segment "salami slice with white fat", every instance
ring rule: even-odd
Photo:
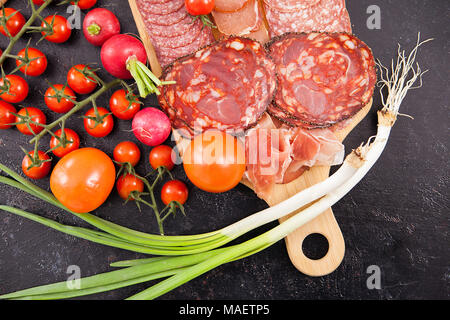
[[[322,0],[263,0],[266,4],[268,6],[278,11],[283,12],[293,12],[311,7],[316,5]]]
[[[213,11],[212,14],[216,24],[219,31],[226,35],[232,35],[241,36],[257,30],[262,21],[262,19],[259,10],[259,5],[257,0],[249,0],[242,9],[232,13]]]
[[[172,0],[168,1],[164,0],[157,1],[157,0],[148,1],[142,0],[137,0],[137,4],[144,21],[149,36],[152,42],[158,60],[163,68],[178,58],[192,53],[196,51],[200,48],[213,42],[214,38],[210,28],[205,27],[200,20],[193,21],[186,9],[184,4],[184,0]]]
[[[268,46],[269,53],[276,65],[278,87],[274,102],[278,108],[288,115],[291,115],[283,120],[303,123],[308,127],[327,127],[352,116],[367,104],[372,97],[376,80],[375,62],[370,47],[354,36],[343,33],[312,33],[308,34],[290,33],[274,39]]]
[[[176,37],[184,34],[190,31],[193,26],[192,22],[192,18],[185,13],[185,17],[180,20],[180,21],[170,25],[161,25],[149,22],[150,23],[146,23],[147,29],[151,35],[168,38]]]
[[[154,2],[143,0],[137,0],[137,3],[139,7],[143,10],[155,15],[166,15],[177,11],[184,6],[185,1],[183,0],[173,0],[166,2],[160,2],[152,1]]]
[[[326,32],[344,32],[351,33],[351,27],[350,18],[346,9],[344,0],[321,0],[315,5],[302,9],[291,12],[282,12],[265,3],[265,8],[266,16],[269,26],[271,37],[290,32],[311,32],[315,31]]]
[[[185,8],[181,7],[178,11],[165,15],[154,14],[149,11],[141,10],[141,13],[146,24],[147,28],[151,28],[153,25],[157,25],[165,27],[171,26],[178,23],[186,18],[190,18]]]
[[[204,48],[192,55],[177,60],[164,71],[163,80],[177,82],[172,85],[167,85],[162,88],[162,93],[158,98],[170,108],[176,112],[174,117],[181,120],[196,131],[200,132],[209,129],[230,130],[237,132],[244,130],[254,125],[266,110],[273,97],[276,87],[275,65],[267,55],[263,47],[259,42],[244,38],[232,37]]]
[[[165,48],[172,49],[186,46],[192,43],[199,37],[203,27],[199,24],[191,24],[190,31],[182,34],[171,37],[152,35],[151,37],[154,44],[161,48]]]

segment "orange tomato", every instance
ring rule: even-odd
[[[69,209],[77,213],[86,213],[95,210],[105,202],[114,187],[115,181],[115,167],[111,159],[101,150],[94,148],[83,148],[71,152],[61,159],[56,165],[50,177],[50,188],[55,197],[65,206]]]
[[[245,159],[245,149],[241,142],[231,135],[217,131],[208,131],[195,137],[185,151],[183,157],[183,165],[186,173],[191,182],[199,188],[209,192],[218,193],[227,191],[235,187],[241,180],[246,168]]]

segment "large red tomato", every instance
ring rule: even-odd
[[[186,173],[191,182],[199,188],[206,191],[211,192],[218,193],[227,191],[235,187],[241,180],[245,171],[246,166],[245,161],[245,149],[241,142],[231,135],[222,132],[214,131],[208,131],[195,137],[188,146],[183,156],[183,165]]]
[[[114,187],[115,181],[115,167],[111,159],[101,150],[94,148],[83,148],[71,152],[61,159],[56,165],[50,177],[50,188],[56,198],[65,206],[69,209],[77,213],[86,213],[95,210],[105,202]]]

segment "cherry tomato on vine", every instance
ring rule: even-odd
[[[194,15],[205,15],[210,14],[214,7],[214,0],[185,0],[186,11],[187,10],[189,14]]]
[[[76,5],[81,9],[83,10],[92,8],[97,2],[97,0],[77,0],[69,2],[73,5],[75,4]]]
[[[78,149],[80,145],[80,139],[78,135],[74,130],[65,127],[64,131],[65,135],[65,140],[68,142],[64,148],[61,143],[58,139],[53,136],[50,141],[50,147],[52,151],[57,157],[61,158],[73,151]],[[57,137],[61,138],[62,133],[62,129],[59,129],[54,133]]]
[[[188,198],[188,190],[186,185],[182,182],[178,180],[171,180],[164,184],[161,191],[161,198],[164,204],[169,205],[172,201],[176,201],[183,205],[187,200]]]
[[[24,63],[27,63],[27,65],[23,65],[20,69],[21,72],[27,75],[32,76],[38,76],[45,72],[48,62],[46,56],[39,50],[35,48],[27,48],[29,49],[23,48],[17,55],[17,56],[24,59],[28,58],[28,64],[27,61],[22,61],[16,58],[16,66],[18,67]],[[27,57],[25,56],[27,52]]]
[[[128,97],[127,93],[124,89],[120,89],[115,91],[111,97],[109,102],[110,106],[110,109],[115,116],[120,119],[125,120],[129,120],[133,118],[136,113],[140,110],[140,104],[136,101],[138,101],[135,95],[129,96]]]
[[[12,127],[11,123],[15,123],[16,119],[16,116],[12,113],[16,113],[16,108],[12,105],[6,102],[0,100],[0,129],[8,129]]]
[[[245,150],[241,142],[234,137],[222,132],[216,131],[208,131],[196,136],[191,142],[186,149],[183,156],[183,163],[184,169],[190,181],[200,189],[210,192],[218,193],[228,191],[237,185],[241,180],[246,168],[245,161]]]
[[[44,4],[45,0],[32,0],[35,5],[40,5]]]
[[[0,94],[0,98],[7,102],[12,103],[18,103],[23,101],[27,97],[29,92],[29,88],[28,84],[25,79],[17,75],[12,74],[10,75],[6,75],[6,77],[0,79],[0,86],[2,93]]]
[[[6,36],[9,37],[9,33],[13,38],[22,29],[26,22],[26,21],[22,14],[18,11],[12,8],[4,8],[5,17],[3,14],[3,9],[0,10],[0,19],[7,19],[6,24],[7,32],[4,28],[3,23],[0,27],[0,33],[1,33]]]
[[[115,161],[122,163],[126,163],[127,162],[134,166],[139,162],[141,154],[140,150],[136,144],[130,141],[125,141],[120,143],[114,148],[113,155]]]
[[[50,179],[50,188],[55,197],[65,206],[69,209],[77,213],[86,213],[94,210],[104,203],[114,187],[116,173],[114,164],[110,158],[101,150],[94,148],[83,148],[74,151],[68,154],[57,163],[52,172]]]
[[[41,151],[38,151],[38,157],[39,161],[42,161],[39,166],[33,166],[34,151],[30,151],[23,159],[22,164],[22,170],[26,176],[32,179],[41,179],[47,176],[51,170],[51,166],[50,157],[45,153]]]
[[[84,121],[84,126],[86,130],[91,136],[99,138],[107,136],[113,129],[114,125],[114,121],[111,114],[107,115],[109,112],[107,109],[100,107],[97,108],[98,113],[102,119],[100,123],[96,122],[94,119],[96,116],[94,107],[92,108],[85,114]]]
[[[163,166],[167,168],[168,170],[172,170],[174,166],[175,153],[172,149],[172,148],[166,145],[159,145],[161,146],[154,147],[151,151],[149,155],[149,162],[153,169],[158,169],[158,167]]]
[[[15,122],[19,122],[24,121],[24,117],[29,119],[37,123],[44,125],[46,124],[46,117],[44,113],[40,109],[33,107],[28,107],[20,109],[17,115]],[[34,135],[40,133],[43,129],[43,127],[39,125],[31,123],[29,125],[32,131],[28,127],[25,123],[21,124],[17,124],[16,126],[19,131],[25,135]]]
[[[71,100],[75,100],[76,96],[74,92],[67,86],[60,84],[56,84],[52,86],[54,87],[49,87],[46,91],[44,97],[45,103],[49,109],[55,112],[60,113],[65,113],[69,111],[73,108],[74,104]],[[69,97],[69,99],[63,96]]]
[[[76,93],[81,94],[89,94],[97,87],[97,83],[95,79],[91,77],[87,77],[83,72],[92,70],[90,67],[82,64],[79,64],[72,67],[69,71],[67,77],[67,81],[69,85]]]
[[[122,199],[127,200],[129,197],[131,192],[135,191],[142,192],[143,192],[144,188],[144,183],[138,178],[134,175],[132,174],[129,174],[125,175],[121,175],[118,179],[116,185],[117,190],[119,195]]]
[[[47,31],[45,30],[41,32],[42,36],[47,40],[54,43],[64,43],[70,38],[71,34],[71,29],[66,18],[62,16],[58,15],[52,15],[54,16],[49,16],[45,18],[40,27],[53,29]]]

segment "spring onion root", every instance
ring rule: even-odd
[[[418,49],[423,44],[431,39],[421,42],[419,33],[417,44],[408,56],[399,48],[396,62],[392,61],[390,70],[377,61],[380,72],[380,90],[383,108],[378,113],[378,126],[377,135],[351,152],[339,170],[326,180],[301,192],[289,199],[275,206],[254,214],[238,222],[220,230],[205,234],[186,236],[162,236],[152,235],[122,227],[90,214],[76,215],[102,231],[93,231],[88,229],[64,226],[20,210],[0,205],[0,209],[23,216],[58,230],[96,242],[140,252],[152,253],[165,256],[180,256],[178,257],[155,257],[146,259],[117,262],[111,266],[126,268],[82,279],[82,288],[74,291],[69,289],[62,283],[33,288],[1,296],[4,299],[55,299],[79,296],[114,289],[157,278],[169,277],[128,299],[154,299],[214,268],[223,264],[252,255],[272,245],[319,215],[346,195],[367,173],[379,158],[388,142],[391,130],[399,115],[399,108],[408,91],[420,80],[419,87],[422,83],[422,76],[426,71],[422,72],[418,64],[415,69],[415,61]],[[11,185],[67,211],[51,194],[35,186],[6,167],[0,164],[0,169],[13,178],[0,177],[0,182]],[[271,230],[257,237],[237,245],[217,249],[251,230],[296,211],[313,202],[314,203]],[[387,89],[387,97],[383,96]]]

